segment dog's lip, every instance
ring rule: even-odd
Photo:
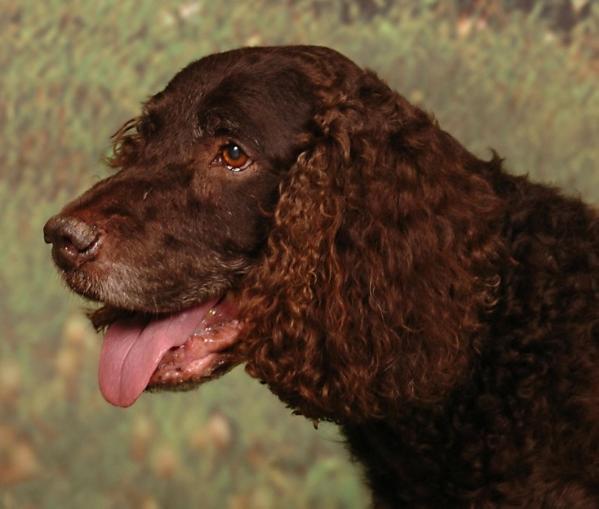
[[[233,356],[230,352],[230,348],[235,344],[240,323],[236,320],[232,320],[224,324],[221,324],[215,332],[191,336],[181,345],[172,348],[165,353],[151,377],[146,389],[159,389],[176,390],[182,385],[188,388],[216,377],[226,371],[233,363]]]
[[[183,384],[188,385],[196,384],[213,378],[222,371],[232,357],[229,352],[230,348],[235,344],[240,327],[239,321],[236,317],[237,310],[234,305],[223,296],[208,312],[202,323],[184,343],[170,348],[163,356],[152,376],[147,388],[172,388]]]

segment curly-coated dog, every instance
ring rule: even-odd
[[[121,407],[131,405],[145,389],[193,387],[241,363],[295,411],[315,420],[329,420],[340,424],[353,457],[363,464],[376,508],[516,507],[599,508],[599,218],[596,210],[553,189],[504,172],[498,155],[485,162],[471,154],[429,115],[386,86],[376,75],[326,47],[298,46],[242,49],[209,56],[187,66],[163,90],[146,101],[142,113],[117,131],[111,165],[119,171],[84,193],[45,225],[45,238],[66,281],[73,290],[104,305],[91,316],[96,328],[106,328],[99,369],[99,383],[106,400]]]

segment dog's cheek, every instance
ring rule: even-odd
[[[226,214],[228,225],[233,235],[233,240],[237,240],[245,250],[255,249],[257,244],[261,244],[267,235],[272,213],[275,207],[278,193],[279,177],[271,173],[259,169],[252,174],[228,187],[225,200]]]

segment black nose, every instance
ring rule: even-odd
[[[76,217],[58,215],[49,219],[44,228],[44,242],[53,244],[52,254],[57,265],[64,270],[76,268],[85,262],[96,258],[101,242],[101,236],[97,228]]]

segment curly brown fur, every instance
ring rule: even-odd
[[[599,506],[599,223],[596,210],[555,190],[503,172],[501,159],[479,160],[439,127],[435,119],[394,92],[375,75],[326,47],[247,48],[208,57],[188,66],[146,105],[143,115],[117,132],[114,164],[120,171],[68,206],[63,213],[97,223],[115,248],[102,253],[106,260],[74,268],[66,279],[76,291],[109,304],[95,316],[98,327],[111,323],[119,313],[174,311],[227,291],[235,293],[244,327],[235,347],[237,360],[299,414],[340,423],[353,456],[363,464],[376,507],[509,507],[590,508]],[[255,166],[234,178],[210,164],[218,144],[231,137],[250,146]]]

